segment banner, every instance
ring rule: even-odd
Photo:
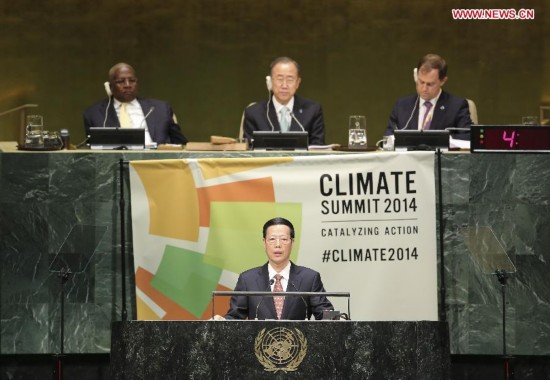
[[[213,308],[212,290],[233,290],[240,272],[263,264],[268,261],[262,244],[262,227],[267,220],[280,215],[295,225],[296,237],[291,258],[292,262],[320,271],[327,292],[351,292],[351,319],[370,321],[400,321],[437,320],[437,269],[434,152],[381,153],[345,154],[291,157],[199,159],[136,161],[130,162],[131,206],[138,320],[209,319],[213,313],[225,315],[230,301],[226,297],[216,297]],[[347,313],[347,299],[330,298],[336,309]]]

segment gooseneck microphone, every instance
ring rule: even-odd
[[[144,124],[146,121],[146,120],[155,109],[155,108],[156,107],[152,106],[144,117],[140,125],[140,128],[142,128]]]
[[[150,148],[156,148],[157,145],[154,141],[147,124],[146,123],[146,119],[152,114],[156,107],[152,106],[151,107],[145,116],[140,124],[139,128],[144,128],[145,138],[145,148],[149,147]],[[149,146],[147,143],[147,135],[149,136],[151,144]]]
[[[290,114],[291,116],[301,128],[303,132],[306,132],[304,127],[300,122],[295,116],[293,111],[291,110],[290,109]]]
[[[258,316],[259,308],[265,298],[265,296],[262,296],[262,298],[258,304],[256,308],[255,320],[258,320]],[[271,279],[267,288],[265,291],[271,291],[271,286],[274,284],[275,280],[273,279]]]
[[[409,124],[416,109],[419,103],[419,97],[417,94],[417,96],[414,107],[411,113],[409,118],[406,123],[403,129],[406,129]]]
[[[308,305],[306,301],[303,296],[300,296],[305,305],[305,320],[308,320]],[[293,282],[289,281],[289,284],[298,292],[299,292],[298,288],[295,286]]]

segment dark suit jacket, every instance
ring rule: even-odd
[[[249,296],[233,296],[230,301],[230,308],[225,317],[227,319],[276,319],[276,314],[273,297]],[[333,310],[333,306],[325,296],[316,297],[285,297],[282,315],[282,319],[291,320],[300,320],[309,319],[312,314],[318,319],[322,319],[323,310]],[[311,269],[291,263],[289,279],[286,292],[326,292],[319,273]],[[234,291],[271,291],[269,280],[268,264],[245,271],[240,275]]]
[[[325,145],[325,132],[322,108],[320,104],[296,95],[294,97],[293,114],[300,122],[308,133],[309,141],[309,145]],[[244,128],[243,126],[244,137],[251,140],[253,131],[272,131],[271,123],[275,131],[280,131],[280,126],[273,102],[269,101],[269,122],[266,116],[267,100],[253,104],[244,110]],[[296,120],[292,119],[289,131],[303,131]]]
[[[444,91],[443,90],[435,106],[433,116],[430,127],[431,130],[443,130],[447,128],[469,128],[472,122],[467,101],[463,98],[456,97]],[[398,99],[393,108],[389,120],[385,135],[392,135],[394,129],[418,130],[419,98],[416,94]]]
[[[137,98],[145,116],[154,106],[154,109],[147,118],[147,124],[149,132],[153,141],[159,144],[164,144],[168,143],[177,144],[186,144],[187,140],[182,133],[179,125],[174,122],[172,107],[166,102],[153,99],[147,99]],[[88,136],[90,127],[121,127],[114,107],[113,99],[109,106],[107,119],[104,126],[106,108],[108,103],[108,97],[89,107],[84,113],[84,127]]]

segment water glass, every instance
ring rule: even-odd
[[[539,124],[537,116],[523,116],[522,119],[522,125],[537,125]]]
[[[32,148],[44,148],[44,141],[43,118],[41,115],[27,115],[26,120],[26,131],[25,146]]]
[[[355,149],[366,149],[367,147],[366,117],[361,115],[353,115],[349,117],[349,132],[348,147]]]

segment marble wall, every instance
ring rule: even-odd
[[[1,261],[0,346],[2,354],[51,353],[60,351],[60,278],[50,270],[50,263],[74,224],[106,225],[109,229],[84,273],[73,274],[65,285],[65,338],[64,351],[70,353],[104,353],[110,350],[111,322],[120,320],[122,304],[121,289],[119,174],[119,160],[186,157],[211,157],[223,155],[219,153],[167,152],[82,152],[0,153],[0,255]],[[463,226],[491,226],[500,242],[516,267],[508,282],[506,307],[508,352],[517,355],[550,355],[550,283],[548,279],[550,255],[550,186],[548,182],[550,167],[550,154],[442,154],[442,175],[444,275],[439,277],[445,284],[445,318],[449,322],[451,352],[455,354],[498,354],[502,352],[502,302],[500,285],[495,275],[486,274],[472,258],[459,230]],[[128,260],[126,264],[126,304],[130,319],[135,317],[135,304],[132,294],[131,227],[126,226]],[[129,221],[129,200],[125,199],[124,214]],[[251,152],[231,154],[249,156]]]

